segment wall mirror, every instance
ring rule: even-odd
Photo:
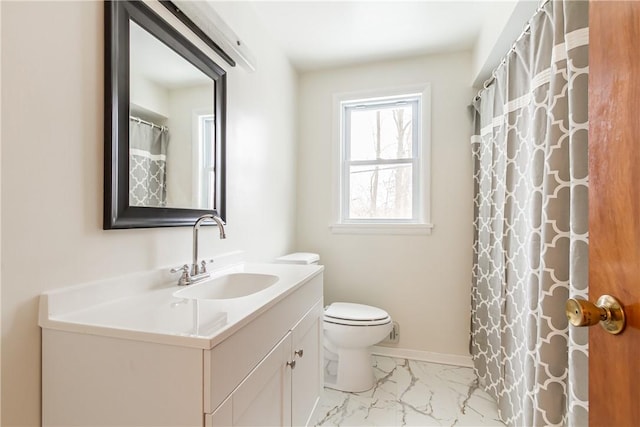
[[[105,6],[105,158],[104,229],[135,228],[192,225],[199,216],[209,212],[225,217],[225,133],[226,75],[223,69],[141,1],[106,1]]]

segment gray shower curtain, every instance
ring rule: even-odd
[[[167,192],[166,187],[166,157],[169,134],[167,129],[132,119],[129,126],[130,163],[129,174],[129,206],[166,207]]]
[[[588,253],[588,103],[588,1],[553,1],[543,5],[530,22],[530,26],[494,73],[494,78],[474,101],[475,129],[472,141],[475,193],[475,229],[472,304],[471,350],[476,371],[482,385],[497,401],[502,419],[510,426],[588,425],[588,339],[586,330],[568,328],[564,307],[568,297],[587,297]]]

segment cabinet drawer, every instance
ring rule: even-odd
[[[323,275],[319,274],[271,308],[266,311],[227,339],[212,349],[204,351],[204,405],[205,413],[210,413],[220,405],[242,381],[310,308],[318,301],[322,299],[322,293]]]

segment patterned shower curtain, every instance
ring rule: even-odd
[[[129,128],[130,153],[129,184],[129,206],[166,207],[166,157],[169,138],[168,129],[150,125],[131,118]]]
[[[588,103],[588,1],[552,1],[541,6],[530,22],[530,27],[516,43],[494,74],[494,78],[474,101],[475,129],[472,141],[475,193],[475,230],[472,296],[472,332],[471,349],[476,371],[482,385],[497,401],[502,419],[510,426],[575,426],[588,424],[588,335],[584,329],[569,329],[564,309],[567,298],[577,296],[587,299],[588,251]]]

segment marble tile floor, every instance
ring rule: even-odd
[[[478,388],[478,382],[471,368],[452,366],[419,361],[378,356],[373,356],[375,374],[377,381],[373,389],[360,393],[347,393],[326,388],[320,404],[316,426],[487,426],[505,426],[498,418],[497,404],[488,394]]]

